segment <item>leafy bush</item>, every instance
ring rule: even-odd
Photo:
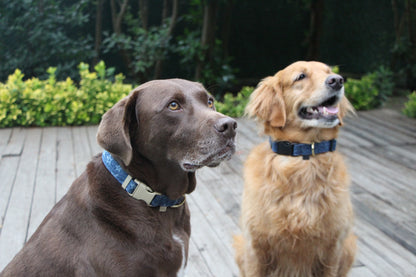
[[[4,81],[14,68],[18,68],[27,76],[35,76],[46,79],[46,70],[51,64],[59,68],[56,73],[58,77],[67,76],[76,77],[76,65],[83,61],[87,61],[93,58],[93,38],[88,33],[90,29],[90,12],[93,4],[88,0],[73,1],[57,0],[49,0],[31,1],[0,1],[0,32],[1,36],[0,43],[0,81]]]
[[[405,108],[403,109],[403,113],[408,116],[411,117],[416,118],[416,91],[415,91],[409,95],[409,99],[408,102],[405,103]]]
[[[393,95],[393,91],[395,86],[393,75],[393,73],[390,69],[383,66],[380,66],[377,70],[372,73],[373,82],[375,87],[378,89],[379,93],[375,100],[374,101],[374,107],[378,107],[384,104],[388,98],[389,97]]]
[[[241,91],[237,93],[236,97],[231,93],[226,93],[222,102],[218,102],[216,103],[216,107],[217,111],[232,117],[240,117],[244,115],[244,111],[247,104],[248,103],[250,94],[254,91],[254,87],[243,87]]]
[[[360,80],[354,79],[349,79],[344,83],[346,97],[347,97],[356,110],[367,110],[373,108],[375,100],[379,94],[378,89],[375,87],[373,77],[372,75],[364,75]]]
[[[354,79],[348,79],[345,83],[345,93],[347,97],[353,105],[356,110],[367,110],[379,107],[384,104],[388,97],[392,95],[394,87],[393,77],[393,73],[388,69],[384,67],[380,67],[379,69],[372,73],[367,74],[363,76],[360,80]]]
[[[104,62],[100,62],[95,67],[95,72],[90,72],[88,64],[82,63],[79,66],[79,72],[81,79],[78,87],[69,77],[64,81],[57,81],[55,73],[57,68],[50,67],[47,71],[50,77],[46,80],[41,80],[34,78],[23,81],[24,76],[18,68],[14,74],[10,75],[6,83],[0,83],[0,127],[25,126],[57,126],[91,124],[97,124],[100,120],[103,113],[111,107],[121,98],[126,95],[132,90],[132,86],[123,84],[124,75],[120,74],[114,77],[114,83],[108,79],[113,77],[114,70],[105,68]]]

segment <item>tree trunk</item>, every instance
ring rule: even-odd
[[[113,31],[118,35],[120,35],[122,32],[122,21],[124,14],[125,14],[128,3],[128,0],[124,0],[120,7],[120,11],[118,13],[117,8],[117,6],[115,2],[115,0],[111,0],[111,10],[113,27]]]
[[[142,24],[143,29],[147,31],[148,29],[148,0],[139,0],[139,13]]]
[[[204,59],[198,61],[195,72],[195,80],[201,79],[202,75],[203,64],[211,62],[213,49],[215,45],[216,16],[217,12],[217,6],[218,0],[206,0],[204,6],[204,17],[203,21],[201,41],[201,45],[203,49],[203,55]]]
[[[94,64],[97,64],[99,60],[101,44],[102,40],[102,22],[103,8],[104,0],[98,0],[97,3],[96,21],[95,28],[95,41],[94,52],[95,50]]]
[[[229,41],[231,29],[232,17],[232,13],[234,5],[233,4],[233,0],[228,0],[226,6],[223,17],[223,24],[221,38],[222,42],[223,54],[224,58],[228,58],[229,54],[229,48],[228,50],[229,45]]]
[[[178,13],[178,0],[173,0],[172,7],[172,11],[171,18],[168,31],[167,37],[168,41],[172,35],[174,28],[176,24]],[[161,78],[163,70],[163,58],[165,57],[159,57],[155,64],[154,75],[154,79],[158,79]],[[167,17],[168,11],[167,13],[168,7],[168,0],[164,0],[164,5],[162,13],[161,25],[163,24]]]
[[[406,15],[408,31],[409,44],[409,55],[408,60],[409,64],[414,66],[408,66],[407,75],[407,87],[412,90],[416,90],[416,76],[414,76],[414,68],[416,64],[416,0],[406,0],[406,7],[405,11]]]
[[[320,40],[322,32],[323,13],[324,9],[324,0],[312,0],[310,10],[310,25],[309,34],[307,40],[308,49],[307,56],[307,60],[319,60],[320,56],[319,48],[320,46]]]
[[[113,29],[114,33],[119,36],[122,34],[122,20],[127,8],[128,2],[128,0],[123,0],[123,2],[120,7],[120,11],[118,11],[117,6],[115,2],[115,0],[111,0],[110,2],[111,6],[111,10]],[[131,76],[134,76],[134,72],[131,67],[131,61],[130,57],[128,53],[124,48],[123,45],[119,44],[118,46],[119,48],[119,52],[127,69],[130,73]]]

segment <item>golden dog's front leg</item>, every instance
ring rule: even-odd
[[[262,243],[258,241],[249,241],[241,235],[234,237],[234,246],[236,253],[236,261],[238,266],[240,270],[240,277],[264,277],[269,276],[271,268],[275,268],[271,264],[270,257],[267,253],[269,246]]]
[[[356,243],[357,237],[352,233],[351,232],[344,242],[342,256],[340,260],[337,276],[342,277],[346,277],[355,260],[355,255],[357,246]]]
[[[331,277],[346,277],[354,261],[355,254],[356,250],[356,237],[354,234],[350,233],[344,241],[342,241],[335,246],[330,249],[327,249],[326,254],[326,258],[321,260],[321,269],[314,273],[316,276]]]

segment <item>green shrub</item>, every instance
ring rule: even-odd
[[[354,79],[347,79],[345,83],[345,93],[347,97],[350,101],[356,110],[367,110],[379,107],[384,104],[388,97],[392,95],[394,87],[393,77],[393,73],[388,69],[384,67],[380,67],[379,69],[374,72],[364,75],[360,80]]]
[[[113,77],[114,70],[105,68],[104,62],[100,62],[94,68],[96,72],[90,72],[88,64],[82,63],[79,66],[79,73],[82,78],[78,87],[69,77],[64,81],[57,81],[55,76],[56,68],[51,67],[46,71],[49,75],[48,79],[44,80],[33,78],[23,81],[24,76],[18,68],[14,74],[10,75],[5,83],[0,83],[0,127],[25,126],[57,126],[91,124],[97,124],[100,120],[103,113],[115,104],[118,100],[126,95],[132,90],[132,86],[123,84],[124,76],[120,74],[114,77],[114,81],[110,81]]]
[[[393,74],[391,70],[381,65],[376,71],[365,75],[359,80],[350,78],[349,77],[345,83],[345,94],[356,110],[368,110],[382,106],[386,101],[388,97],[392,95],[395,85],[393,81]],[[339,67],[335,65],[332,69],[334,73],[339,73]]]
[[[378,90],[374,84],[374,76],[370,74],[363,76],[360,80],[354,79],[349,79],[344,83],[346,97],[347,97],[356,110],[367,110],[373,108],[375,104],[375,100],[379,94]]]
[[[226,93],[222,102],[218,102],[216,103],[216,107],[217,111],[232,117],[240,117],[244,115],[245,106],[246,106],[249,100],[249,98],[250,94],[254,91],[254,87],[243,87],[241,91],[237,93],[236,97],[231,93]]]
[[[416,91],[415,91],[409,95],[409,99],[405,104],[405,108],[403,109],[403,113],[408,116],[411,117],[416,118]]]
[[[383,66],[380,66],[377,70],[372,73],[372,77],[374,86],[378,89],[378,94],[373,103],[374,107],[378,107],[381,106],[387,101],[388,97],[392,96],[395,85],[393,76],[393,72],[390,69]]]

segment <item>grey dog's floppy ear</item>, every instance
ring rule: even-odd
[[[109,152],[119,157],[126,166],[130,164],[133,154],[129,129],[130,129],[130,124],[138,124],[136,118],[135,110],[138,91],[134,91],[134,92],[122,99],[103,115],[102,119],[98,128],[97,137],[97,141],[100,146]]]

